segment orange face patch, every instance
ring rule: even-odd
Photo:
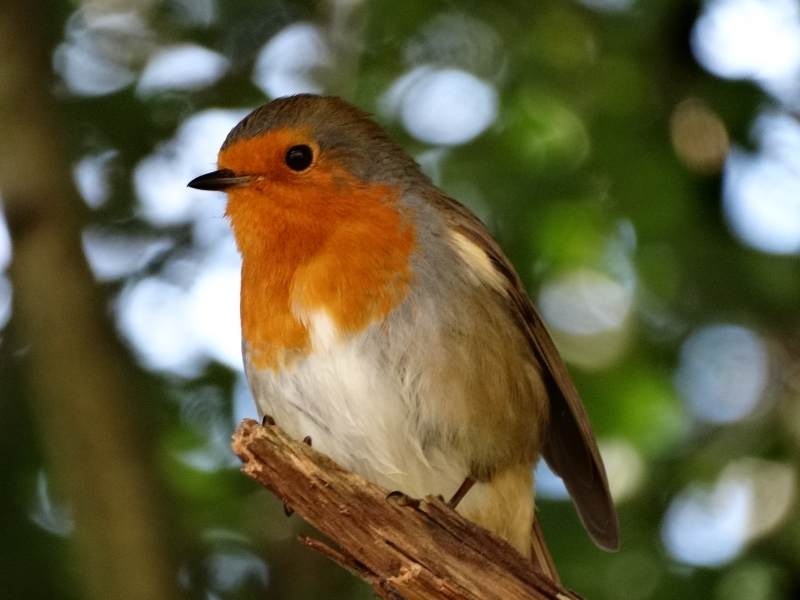
[[[383,318],[407,296],[411,278],[409,259],[415,248],[416,238],[410,210],[400,206],[397,187],[362,182],[337,161],[324,155],[307,129],[278,129],[224,148],[219,157],[219,167],[256,178],[249,186],[229,189],[227,210],[243,260],[241,304],[243,334],[250,361],[258,368],[276,370],[311,352],[310,332],[297,316],[324,311],[342,335],[355,334]],[[284,164],[287,149],[300,144],[308,145],[315,153],[311,166],[297,173]]]
[[[312,150],[316,161],[319,156],[319,147],[309,127],[283,128],[272,130],[252,138],[241,140],[227,146],[221,150],[218,159],[219,169],[228,168],[238,175],[252,175],[261,176],[268,182],[298,182],[308,177],[313,177],[314,164],[303,172],[294,171],[287,166],[285,160],[286,154],[291,147],[299,145],[308,145]]]

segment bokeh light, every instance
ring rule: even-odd
[[[2,198],[0,195],[0,271],[4,271],[9,266],[11,259],[12,248],[10,235],[6,221],[2,203]]]
[[[146,96],[170,90],[196,90],[212,85],[218,81],[229,68],[229,60],[220,54],[198,45],[190,44],[178,44],[163,49],[152,56],[141,74],[136,89],[137,95]]]
[[[380,99],[381,110],[387,117],[399,119],[409,134],[419,140],[432,145],[455,146],[467,143],[482,133],[497,120],[499,97],[494,83],[500,76],[506,63],[501,40],[494,30],[482,21],[464,15],[447,13],[438,15],[427,24],[408,43],[405,50],[405,58],[410,67],[406,73],[396,79]]]
[[[538,462],[534,472],[534,478],[537,497],[552,500],[559,500],[564,501],[569,500],[570,496],[562,479],[551,470],[544,459],[540,459]]]
[[[785,518],[794,498],[796,482],[795,470],[784,464],[747,457],[731,463],[724,469],[715,485],[711,488],[693,483],[673,500],[665,516],[662,533],[664,544],[675,559],[688,564],[700,566],[719,566],[732,560],[741,553],[747,543],[769,533]]]
[[[88,206],[93,209],[97,209],[103,206],[109,199],[111,191],[109,176],[110,167],[118,152],[112,149],[97,154],[87,155],[75,164],[73,171],[73,178],[80,194]]]
[[[72,534],[75,527],[75,523],[70,506],[66,503],[56,498],[52,492],[47,474],[41,470],[36,477],[36,493],[35,498],[30,507],[29,516],[32,522],[45,531],[55,536],[66,537]]]
[[[689,336],[681,348],[679,365],[675,375],[675,383],[679,394],[697,416],[712,423],[728,423],[745,417],[757,407],[764,394],[769,378],[769,358],[765,345],[755,333],[746,328],[734,325],[713,325],[700,329]]]
[[[615,503],[618,504],[636,496],[644,483],[647,469],[644,458],[634,445],[622,438],[603,438],[598,441],[598,445],[606,470],[610,491]]]
[[[464,71],[456,69],[438,69],[428,66],[422,66],[414,69],[396,81],[384,97],[382,103],[386,114],[399,117],[409,134],[422,141],[430,144],[451,146],[467,143],[485,131],[497,118],[498,100],[497,93],[491,85]]]
[[[117,306],[119,327],[121,332],[137,351],[144,365],[148,368],[159,371],[170,371],[188,377],[197,376],[204,363],[202,353],[190,320],[186,318],[188,299],[186,290],[157,277],[149,277],[127,287],[120,296]]]
[[[96,227],[90,227],[83,231],[82,240],[83,250],[93,274],[98,281],[112,281],[136,274],[157,258],[161,256],[172,248],[174,244],[173,240],[168,237],[143,236],[139,237],[128,234],[122,234],[111,229]]]
[[[749,482],[753,495],[753,508],[748,517],[747,538],[750,541],[766,536],[783,522],[796,497],[797,474],[792,465],[758,458],[746,457],[729,464],[721,474],[722,479],[731,479]]]
[[[319,28],[310,23],[300,22],[288,26],[275,35],[260,51],[254,68],[253,81],[268,97],[273,98],[303,93],[322,93],[322,83],[317,79],[320,70],[330,66],[331,51]]]
[[[693,484],[673,500],[665,516],[662,535],[665,546],[675,559],[691,565],[711,567],[718,567],[734,559],[744,548],[748,515],[752,508],[752,491],[746,482],[735,480],[722,481],[711,490]]]
[[[12,288],[11,283],[5,274],[5,271],[8,267],[11,261],[11,255],[12,249],[10,236],[2,207],[2,199],[0,196],[0,329],[1,331],[11,317],[12,305]]]
[[[795,0],[708,0],[692,31],[692,47],[699,62],[711,72],[722,77],[737,79],[752,79],[760,83],[768,90],[779,93],[797,89],[797,79],[800,75],[800,8]]]
[[[197,176],[215,169],[217,153],[229,131],[246,115],[248,111],[211,109],[195,114],[182,123],[174,138],[160,146],[155,153],[143,159],[134,169],[134,182],[144,218],[156,225],[169,225],[186,222],[206,216],[218,219],[222,229],[228,227],[222,217],[225,196],[220,193],[210,193],[186,187],[186,183]]]
[[[703,174],[712,174],[720,171],[724,163],[730,144],[728,133],[724,123],[716,114],[699,99],[689,98],[678,104],[673,112],[671,120],[671,135],[674,148],[679,158],[690,170]]]
[[[255,402],[245,376],[242,372],[237,379],[233,391],[233,422],[239,424],[243,419],[250,418],[256,420],[260,420],[260,416],[257,411]]]
[[[136,70],[152,49],[155,37],[143,19],[133,12],[114,13],[79,9],[67,21],[64,34],[65,40],[55,51],[53,61],[54,67],[71,93],[84,96],[100,96],[116,92],[136,81]]]
[[[796,117],[781,113],[766,113],[758,118],[754,127],[754,132],[760,147],[759,154],[751,154],[739,148],[732,149],[726,164],[723,185],[723,213],[732,231],[742,242],[761,251],[776,254],[794,254],[800,252],[800,124]]]
[[[187,377],[196,376],[209,360],[216,360],[234,370],[242,370],[239,310],[240,259],[231,238],[227,245],[221,244],[212,252],[203,257],[173,264],[177,280],[173,281],[165,277],[147,277],[125,287],[117,303],[117,311],[120,329],[147,367],[159,371],[169,371]]]
[[[234,591],[241,587],[248,580],[253,580],[265,588],[269,580],[269,569],[262,559],[250,552],[240,551],[238,552],[220,552],[213,554],[206,559],[206,566],[208,570],[212,589],[218,593],[222,593]]]
[[[607,367],[619,358],[627,346],[633,303],[632,290],[619,282],[601,273],[587,270],[580,270],[546,283],[542,288],[537,302],[543,318],[548,325],[560,351],[567,360],[583,367],[597,369]]]
[[[237,371],[242,369],[239,316],[239,283],[240,259],[224,213],[225,194],[204,192],[185,187],[193,177],[214,169],[216,155],[229,130],[245,115],[247,111],[207,110],[190,117],[181,124],[175,137],[140,162],[133,174],[143,217],[158,227],[190,223],[196,251],[169,260],[162,276],[151,276],[128,283],[116,303],[120,330],[136,351],[144,365],[154,370],[171,372],[187,377],[195,376],[212,359]],[[89,233],[84,235],[84,246],[96,273],[108,277],[123,270],[140,268],[166,249],[163,238],[115,240]],[[120,261],[102,264],[97,257],[91,261],[92,247],[104,242],[115,244]]]

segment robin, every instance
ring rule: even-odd
[[[242,259],[241,313],[245,372],[261,416],[269,415],[297,440],[310,435],[315,447],[343,466],[383,486],[418,498],[430,494],[446,496],[462,515],[502,537],[525,556],[531,556],[534,503],[533,467],[540,454],[564,481],[586,530],[598,546],[611,551],[619,547],[618,521],[590,422],[565,366],[513,267],[485,227],[469,210],[437,189],[416,163],[366,113],[338,98],[303,94],[274,100],[253,111],[230,132],[220,150],[217,170],[190,181],[191,188],[227,192],[227,212]]]

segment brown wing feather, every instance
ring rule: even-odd
[[[593,430],[584,406],[564,364],[550,336],[511,264],[483,224],[465,207],[443,194],[437,194],[428,200],[440,210],[455,230],[464,235],[484,250],[507,283],[507,292],[512,305],[511,309],[521,328],[527,333],[531,346],[541,365],[549,393],[550,413],[549,434],[542,453],[550,468],[563,479],[586,530],[597,545],[607,550],[617,550],[619,546],[619,527],[617,515],[609,490],[605,470],[597,447]]]

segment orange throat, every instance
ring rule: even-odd
[[[344,337],[357,334],[373,323],[382,321],[408,295],[411,279],[410,258],[416,247],[416,236],[411,211],[398,203],[398,189],[385,185],[365,184],[346,174],[322,171],[302,187],[295,184],[270,182],[230,190],[227,210],[242,257],[241,319],[246,361],[256,368],[277,371],[308,355],[312,349],[310,320],[321,313],[330,320],[338,335]]]

